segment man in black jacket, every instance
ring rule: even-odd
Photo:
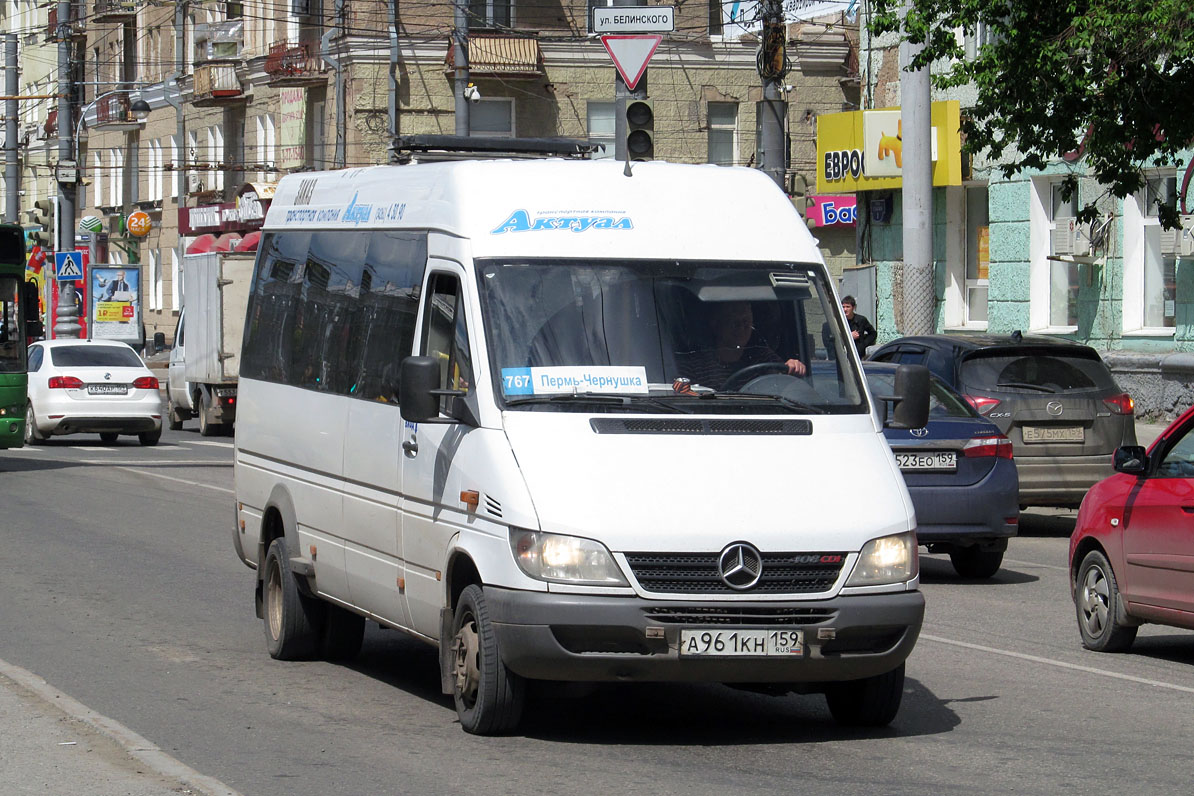
[[[867,348],[875,343],[877,336],[876,330],[866,317],[856,313],[856,301],[853,296],[849,295],[842,298],[842,306],[851,336],[858,351],[860,358],[865,359]]]

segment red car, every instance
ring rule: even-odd
[[[1148,622],[1194,629],[1194,407],[1172,423],[1147,451],[1139,446],[1123,446],[1114,451],[1115,474],[1091,487],[1082,503],[1070,544],[1071,588],[1083,644],[1088,649],[1108,652],[1126,650],[1135,639],[1139,625]]]

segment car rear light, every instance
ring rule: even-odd
[[[79,389],[84,387],[84,383],[81,379],[71,376],[53,376],[48,379],[48,389]]]
[[[1009,459],[1013,459],[1013,450],[1011,441],[1004,435],[976,437],[968,441],[963,448],[963,456],[970,458],[991,457]]]
[[[151,389],[155,390],[159,389],[159,382],[157,378],[152,376],[146,376],[135,379],[132,384],[134,388],[143,389]]]
[[[998,399],[982,396],[963,395],[962,397],[980,414],[984,415],[1000,403]]]
[[[1104,403],[1114,414],[1125,415],[1129,415],[1133,413],[1134,407],[1134,402],[1130,395],[1126,393],[1122,393],[1104,399]]]

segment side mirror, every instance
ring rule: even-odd
[[[154,353],[160,352],[166,349],[165,334],[164,332],[156,332],[153,337],[153,345]]]
[[[1146,449],[1142,446],[1121,446],[1115,450],[1113,458],[1113,467],[1118,472],[1133,475],[1142,475],[1147,471],[1148,459]]]
[[[898,366],[894,379],[894,395],[890,397],[894,404],[894,408],[887,425],[892,428],[909,429],[923,428],[927,423],[929,414],[929,371],[925,366],[919,365],[903,364]]]
[[[401,416],[405,420],[416,423],[433,421],[439,419],[440,398],[432,391],[437,390],[440,376],[440,364],[435,358],[423,356],[410,356],[402,361],[400,369],[400,380],[399,399]]]

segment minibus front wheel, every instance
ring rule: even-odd
[[[499,734],[513,730],[519,722],[524,702],[525,686],[523,679],[509,670],[501,659],[496,633],[488,613],[488,607],[483,589],[475,583],[463,589],[454,612],[450,655],[453,698],[462,727],[469,733],[484,735]]]
[[[317,598],[309,597],[300,593],[297,581],[292,571],[284,536],[279,536],[270,544],[263,569],[262,617],[269,655],[278,660],[301,660],[313,657],[319,640],[321,606]]]

